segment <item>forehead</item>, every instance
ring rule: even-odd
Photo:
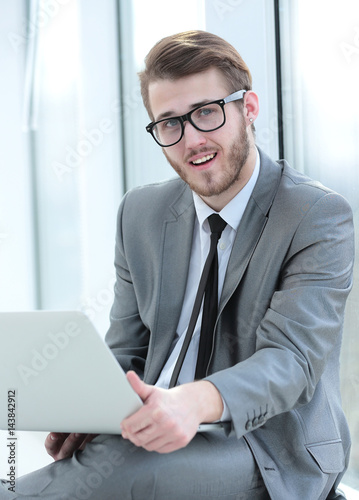
[[[150,107],[155,120],[159,119],[164,115],[180,115],[185,113],[196,106],[206,102],[223,98],[229,93],[228,86],[223,75],[215,68],[210,68],[209,70],[199,73],[187,76],[174,80],[166,79],[153,81],[149,85],[149,97]]]

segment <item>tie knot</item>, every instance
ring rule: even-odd
[[[213,233],[218,234],[218,240],[221,236],[221,234],[227,224],[221,217],[219,214],[213,214],[208,217],[208,220],[210,227],[212,235]]]

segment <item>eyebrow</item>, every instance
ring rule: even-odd
[[[184,115],[179,115],[177,114],[173,111],[166,111],[168,112],[161,113],[154,121],[156,122],[166,118],[182,116]],[[200,107],[206,104],[213,102],[213,100],[209,99],[208,99],[200,102],[191,104],[190,106],[191,110],[196,109],[194,108]],[[187,113],[182,113],[185,114]]]

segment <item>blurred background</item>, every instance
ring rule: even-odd
[[[186,0],[180,2],[160,0],[0,0],[0,311],[43,309],[80,309],[90,316],[102,336],[106,333],[113,294],[114,275],[113,262],[116,213],[123,193],[134,186],[172,177],[173,173],[156,144],[144,129],[149,121],[141,101],[137,72],[143,68],[144,57],[156,41],[169,34],[190,29],[204,29],[223,37],[235,46],[251,69],[254,89],[260,96],[261,113],[256,123],[258,145],[274,158],[285,157],[292,166],[342,194],[352,206],[358,235],[359,229],[359,4],[357,0]],[[353,439],[351,464],[344,481],[349,500],[358,498],[359,484],[359,298],[358,265],[355,271],[354,285],[347,307],[342,354],[342,396]],[[18,473],[22,474],[50,461],[43,449],[43,434],[19,433],[18,454]],[[0,432],[0,478],[8,471],[6,457],[6,433]]]

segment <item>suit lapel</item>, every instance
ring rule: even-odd
[[[268,214],[281,180],[281,167],[258,148],[260,155],[261,166],[259,176],[239,226],[228,265],[219,308],[220,315],[223,309],[239,284],[246,269],[267,222]]]
[[[180,195],[168,209],[162,224],[162,253],[160,257],[162,266],[160,271],[161,277],[160,290],[157,307],[154,330],[151,336],[151,344],[146,365],[145,378],[150,384],[155,382],[165,361],[175,336],[177,326],[182,308],[185,292],[191,252],[195,213],[192,194],[186,184]],[[157,361],[161,360],[162,365]]]

